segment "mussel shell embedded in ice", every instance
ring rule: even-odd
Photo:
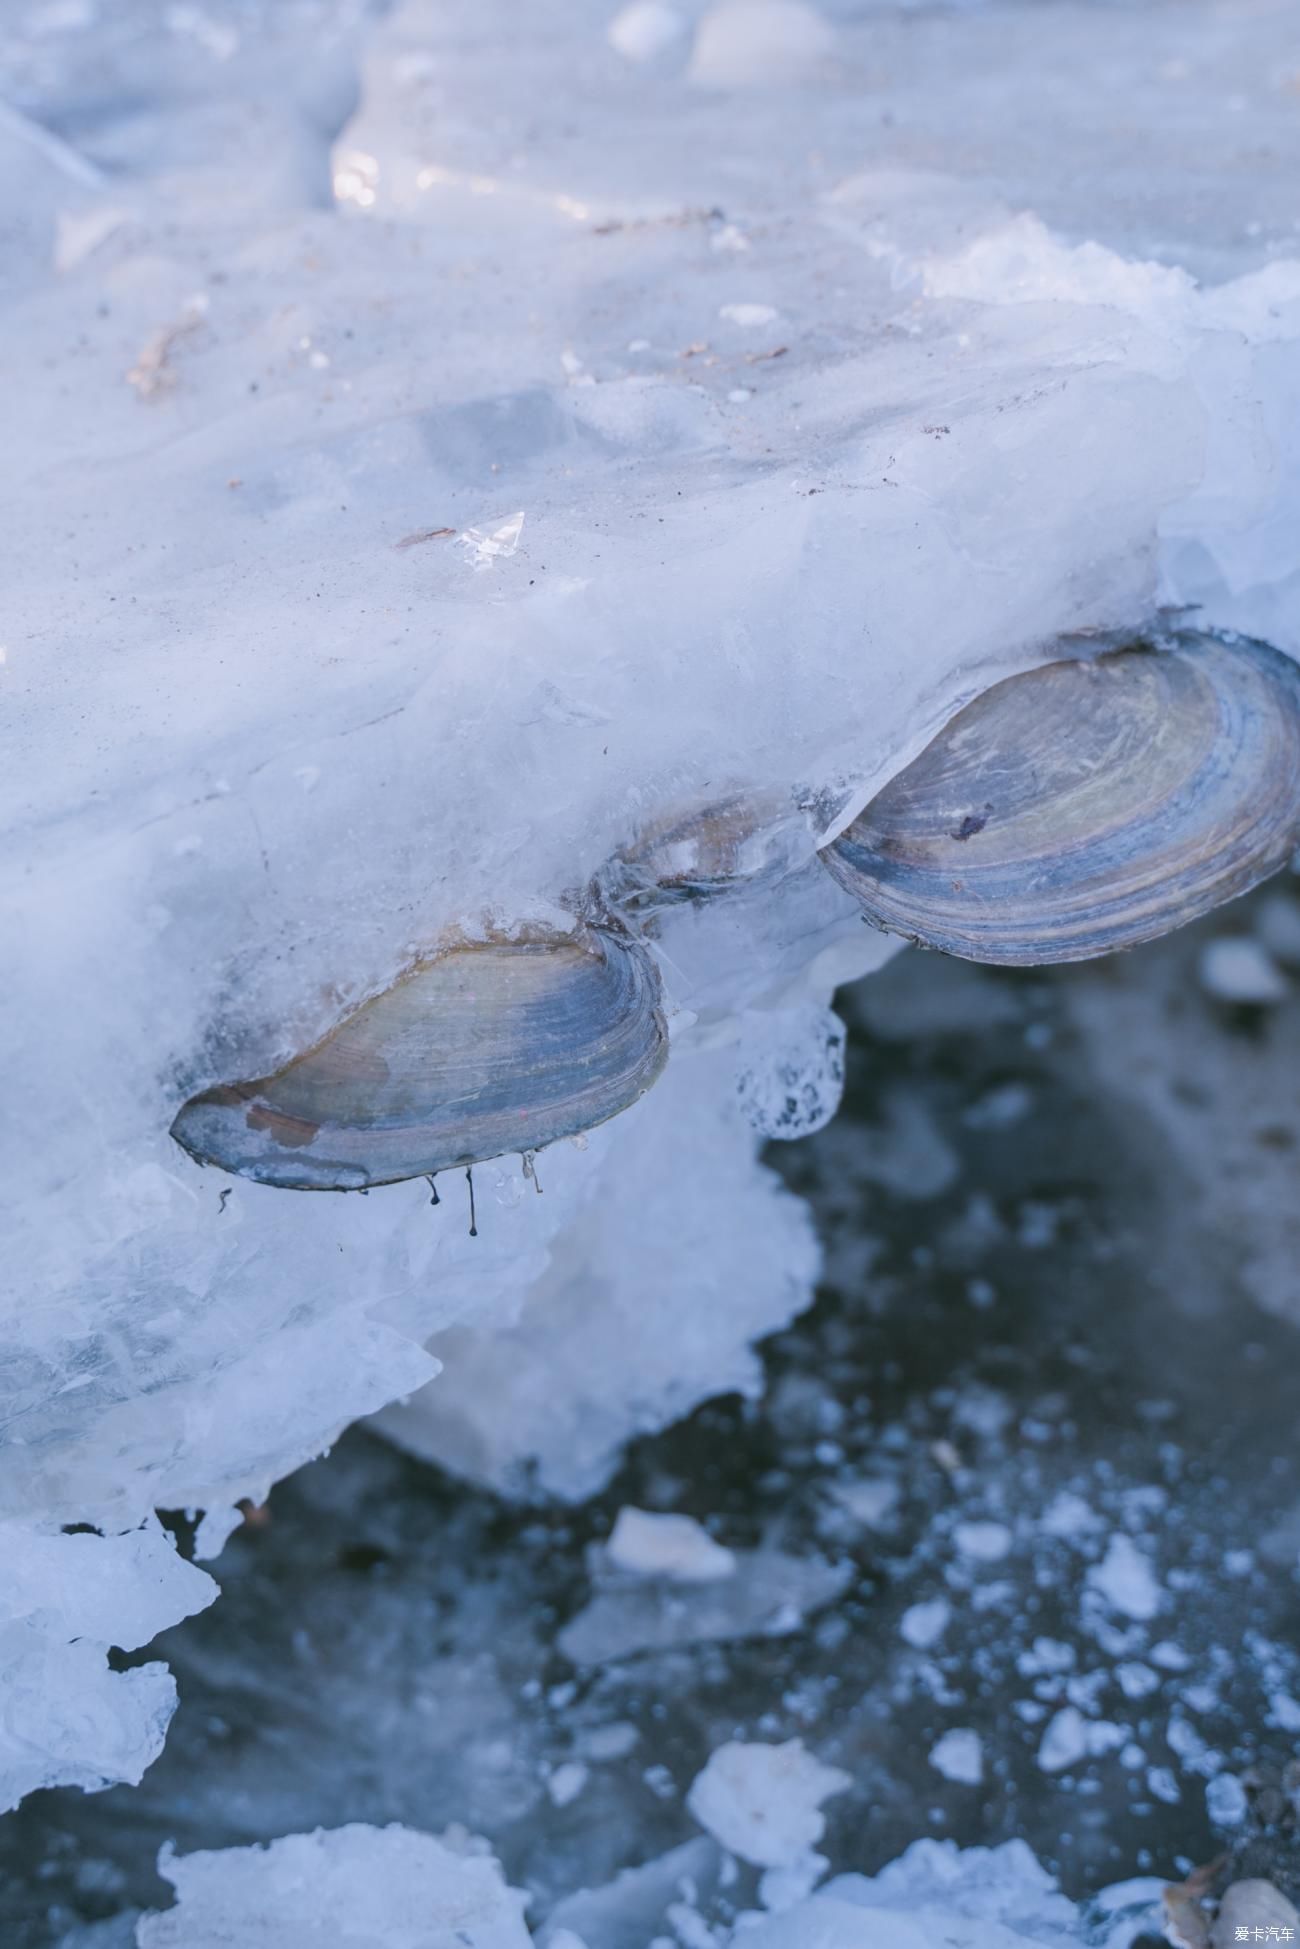
[[[788,793],[737,791],[648,824],[633,842],[619,850],[596,877],[599,893],[607,904],[640,920],[649,912],[683,902],[704,902],[737,889],[770,883],[789,870],[803,837],[806,858],[807,828]]]
[[[424,962],[347,1017],[316,1046],[268,1078],[210,1089],[184,1105],[171,1130],[194,1157],[264,1183],[298,1189],[359,1189],[534,1149],[597,1125],[633,1103],[657,1078],[668,1053],[657,972],[643,948],[590,928],[575,934],[457,945]]]
[[[1189,630],[1092,658],[1054,663],[999,682],[956,715],[923,752],[882,790],[820,857],[873,923],[957,956],[993,964],[1034,965],[1086,959],[1157,937],[1244,892],[1284,864],[1300,839],[1300,667],[1266,644]]]

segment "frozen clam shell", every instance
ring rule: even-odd
[[[788,794],[735,790],[700,805],[656,820],[645,828],[635,841],[619,851],[597,877],[602,898],[623,911],[639,913],[683,902],[706,901],[741,887],[767,884],[789,870],[801,852],[807,856],[807,827]]]
[[[351,1013],[317,1045],[269,1077],[210,1089],[185,1104],[171,1132],[195,1158],[264,1183],[298,1189],[359,1189],[468,1165],[509,1152],[527,1152],[595,1126],[629,1106],[655,1081],[666,1059],[667,1041],[656,968],[643,948],[603,930],[584,929],[573,934],[456,945],[417,965],[386,990]]]
[[[1033,965],[1086,959],[1157,937],[1249,889],[1286,862],[1300,838],[1300,668],[1277,651],[1248,639],[1182,631],[1098,656],[1053,663],[1000,682],[963,709],[820,856],[874,924],[957,956],[993,964]]]

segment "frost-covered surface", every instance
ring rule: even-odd
[[[810,1129],[834,1102],[834,1065],[809,1029],[837,983],[881,957],[810,856],[964,696],[1039,657],[1058,631],[1127,624],[1167,600],[1297,647],[1300,270],[1291,254],[1296,125],[1289,11],[1180,5],[934,10],[752,3],[615,12],[590,0],[524,12],[500,0],[205,7],[39,0],[11,11],[0,61],[9,478],[0,881],[5,1119],[0,1506],[18,1573],[73,1521],[134,1537],[154,1506],[226,1509],[453,1363],[458,1379],[390,1420],[400,1439],[489,1482],[579,1496],[603,1480],[624,1441],[722,1388],[758,1388],[750,1342],[807,1304],[818,1259],[805,1213],[756,1162],[773,1115]],[[642,831],[733,789],[775,795],[781,880],[716,913],[667,912],[655,929],[675,1040],[664,1083],[616,1125],[543,1158],[540,1199],[512,1162],[482,1175],[491,1219],[476,1241],[418,1185],[346,1200],[293,1197],[196,1173],[166,1135],[177,1103],[210,1081],[266,1072],[451,929],[549,918]],[[3,1784],[135,1776],[157,1748],[166,1681],[110,1681],[101,1651],[129,1634],[107,1608],[78,1643],[97,1711],[81,1751],[63,1724],[28,1735]],[[67,1622],[39,1601],[23,1623],[20,1704],[31,1657],[65,1658]]]

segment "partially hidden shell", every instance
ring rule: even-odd
[[[626,912],[638,913],[687,901],[703,902],[738,888],[768,883],[789,870],[797,855],[808,856],[807,826],[788,794],[736,791],[648,825],[634,842],[619,850],[598,877],[598,885],[605,900]]]
[[[820,857],[873,923],[959,957],[992,964],[1035,965],[1087,959],[1160,936],[1248,890],[1285,863],[1300,840],[1300,667],[1269,646],[1242,638],[1184,631],[1091,658],[1057,662],[1001,681],[960,711],[921,754],[886,786]]]
[[[187,1102],[174,1121],[171,1134],[197,1159],[270,1185],[313,1190],[361,1189],[475,1163],[510,1152],[528,1152],[595,1126],[629,1106],[651,1086],[666,1061],[667,1041],[656,966],[643,949],[608,932],[588,928],[578,933],[453,946],[413,968],[384,992],[357,1008],[313,1048],[267,1078],[213,1088]]]

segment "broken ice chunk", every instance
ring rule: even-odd
[[[1202,988],[1215,999],[1230,1004],[1268,1006],[1286,1000],[1290,986],[1265,945],[1247,936],[1223,936],[1206,944],[1199,957],[1198,970]]]
[[[899,1485],[889,1477],[874,1476],[847,1480],[834,1485],[832,1492],[836,1501],[849,1517],[869,1528],[880,1528],[888,1526],[896,1510],[900,1497]]]
[[[677,1645],[761,1635],[783,1635],[799,1628],[807,1614],[833,1601],[853,1579],[853,1567],[814,1557],[798,1558],[765,1547],[752,1552],[736,1552],[734,1574],[718,1581],[671,1588],[651,1580],[604,1589],[559,1632],[558,1644],[562,1654],[580,1666],[602,1664],[643,1651],[658,1651]]]
[[[1076,1662],[1076,1650],[1068,1643],[1045,1636],[1036,1636],[1028,1650],[1021,1653],[1017,1659],[1017,1670],[1025,1677],[1067,1672],[1073,1669]]]
[[[589,1778],[589,1768],[580,1762],[563,1762],[551,1772],[546,1781],[548,1795],[553,1805],[561,1809],[572,1803],[582,1792]]]
[[[983,1778],[983,1756],[982,1743],[978,1734],[969,1728],[953,1728],[943,1734],[930,1750],[929,1763],[949,1781],[960,1784],[979,1785]]]
[[[1145,1697],[1158,1688],[1160,1681],[1158,1675],[1147,1665],[1139,1661],[1126,1661],[1115,1667],[1115,1675],[1126,1698],[1136,1700]]]
[[[715,1542],[705,1529],[691,1517],[678,1514],[657,1514],[626,1505],[620,1510],[604,1552],[610,1566],[639,1577],[662,1578],[679,1583],[707,1583],[731,1576],[737,1564],[733,1552]]]
[[[542,1949],[560,1949],[566,1938],[600,1949],[607,1943],[621,1949],[638,1949],[656,1939],[656,1929],[667,1909],[689,1896],[697,1906],[715,1894],[722,1874],[722,1858],[715,1842],[701,1835],[666,1854],[617,1874],[613,1880],[596,1889],[583,1889],[562,1899],[552,1911],[541,1938]]]
[[[813,1849],[825,1831],[825,1817],[819,1812],[822,1802],[852,1785],[851,1775],[819,1762],[797,1738],[780,1745],[731,1741],[715,1751],[687,1794],[687,1805],[694,1816],[725,1848],[751,1864],[766,1868],[792,1868]]]
[[[0,1524],[0,1559],[6,1571],[0,1596],[0,1813],[37,1788],[63,1784],[94,1792],[122,1780],[137,1783],[159,1752],[176,1703],[176,1686],[165,1666],[153,1662],[124,1671],[109,1670],[109,1647],[130,1652],[148,1643],[161,1629],[213,1602],[218,1588],[207,1574],[180,1558],[160,1524],[154,1518],[123,1534],[64,1533],[15,1523]]]
[[[1290,1734],[1300,1733],[1300,1702],[1290,1694],[1280,1689],[1270,1693],[1268,1723]]]
[[[358,1824],[288,1836],[267,1845],[176,1855],[166,1846],[159,1859],[159,1873],[177,1889],[176,1907],[140,1920],[137,1933],[138,1949],[229,1949],[344,1949],[344,1945],[383,1942],[387,1949],[451,1949],[471,1942],[475,1949],[530,1949],[531,1938],[522,1918],[527,1897],[508,1886],[495,1859],[471,1840],[467,1849],[396,1824],[381,1828]]]
[[[1090,1534],[1101,1526],[1102,1520],[1088,1502],[1073,1491],[1065,1490],[1057,1494],[1044,1512],[1041,1527],[1044,1534],[1077,1545],[1087,1540]]]
[[[1005,1524],[994,1521],[983,1520],[958,1523],[953,1532],[954,1541],[961,1554],[974,1562],[991,1563],[1001,1561],[1010,1551],[1012,1540],[1011,1532]]]
[[[906,1642],[915,1649],[928,1650],[937,1642],[946,1628],[951,1616],[951,1606],[946,1599],[938,1598],[915,1603],[905,1611],[900,1622],[900,1632]]]
[[[1155,1616],[1162,1603],[1162,1591],[1149,1561],[1126,1534],[1114,1533],[1102,1561],[1089,1569],[1086,1580],[1088,1587],[1097,1592],[1112,1609],[1138,1622],[1146,1622]]]
[[[1211,1820],[1217,1827],[1237,1827],[1245,1821],[1248,1806],[1245,1788],[1236,1774],[1224,1772],[1208,1782],[1205,1791],[1206,1807]]]
[[[1292,970],[1300,970],[1300,903],[1289,894],[1272,894],[1261,903],[1255,915],[1255,931],[1263,946],[1275,961]]]
[[[467,529],[457,538],[466,551],[467,558],[474,568],[481,570],[489,567],[497,560],[511,557],[518,548],[525,517],[521,510],[488,534],[472,527]]]
[[[239,1507],[217,1507],[205,1511],[197,1527],[193,1545],[193,1557],[199,1561],[209,1561],[220,1555],[227,1540],[244,1522],[244,1513]]]
[[[1087,1723],[1080,1712],[1074,1706],[1066,1706],[1056,1713],[1046,1728],[1039,1746],[1037,1757],[1039,1766],[1048,1773],[1061,1772],[1081,1761],[1088,1753]]]

